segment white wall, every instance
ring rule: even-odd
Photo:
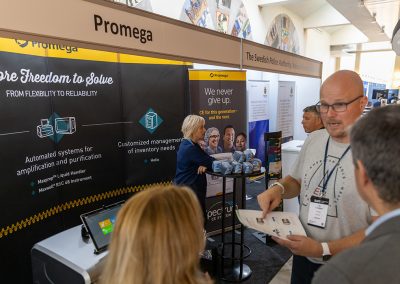
[[[351,25],[347,25],[345,26],[344,26],[338,30],[331,34],[331,44],[334,45],[341,45],[351,43],[364,43],[368,41],[368,38],[355,27]]]
[[[340,70],[345,70],[343,69],[350,70],[355,70],[355,62],[356,58],[355,54],[348,54],[350,55],[345,55],[341,56],[340,61]]]
[[[316,29],[305,29],[305,56],[313,59],[321,61],[323,63],[322,74],[322,79],[324,79],[331,74],[329,69],[330,63],[330,35],[326,32],[322,30]]]
[[[391,86],[396,55],[393,51],[386,51],[382,52],[367,52],[361,54],[360,63],[360,75],[364,78],[372,78],[368,81],[379,83],[385,83],[389,87]]]
[[[169,17],[175,19],[180,19],[180,17],[185,0],[167,0],[169,1],[163,0],[151,0],[151,3],[153,10],[154,13]]]
[[[270,92],[268,110],[270,117],[269,125],[270,131],[276,131],[277,121],[278,97],[279,81],[295,81],[295,102],[294,125],[294,140],[304,140],[307,136],[302,126],[301,122],[303,114],[303,109],[307,106],[315,104],[319,101],[319,91],[321,83],[320,79],[288,75],[265,72],[262,73],[262,80],[269,81],[270,83]]]

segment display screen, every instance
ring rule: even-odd
[[[114,204],[103,209],[99,209],[85,214],[81,215],[81,218],[94,244],[96,252],[104,251],[102,250],[106,249],[110,241],[111,236],[114,229],[117,214],[121,207],[122,207],[123,203]]]

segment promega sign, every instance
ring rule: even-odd
[[[209,76],[212,78],[214,77],[221,78],[228,78],[228,74],[223,74],[215,73],[211,72]]]
[[[78,48],[76,47],[59,44],[42,43],[40,42],[30,41],[15,39],[16,44],[17,43],[19,47],[23,48],[27,47],[36,48],[46,49],[57,50],[65,51],[66,53],[70,53],[77,52],[78,50]]]
[[[223,210],[222,207],[222,203],[223,202],[219,201],[210,206],[210,207],[207,211],[207,220],[208,222],[212,222],[217,221],[222,219],[222,214]],[[228,201],[230,202],[226,202],[225,213],[225,218],[231,218],[233,211],[233,205],[232,201]],[[238,209],[238,205],[236,204],[235,206],[235,210]]]

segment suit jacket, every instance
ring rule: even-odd
[[[400,215],[386,221],[373,230],[363,241],[359,246],[352,248],[334,256],[328,263],[322,266],[316,273],[312,283],[322,283],[327,284],[332,283],[358,283],[362,284],[373,283],[400,283]]]

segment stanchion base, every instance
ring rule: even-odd
[[[242,272],[240,275],[240,263],[236,263],[233,267],[225,268],[222,276],[221,279],[230,282],[241,282],[247,279],[251,276],[252,272],[248,265],[244,264],[242,264]]]

